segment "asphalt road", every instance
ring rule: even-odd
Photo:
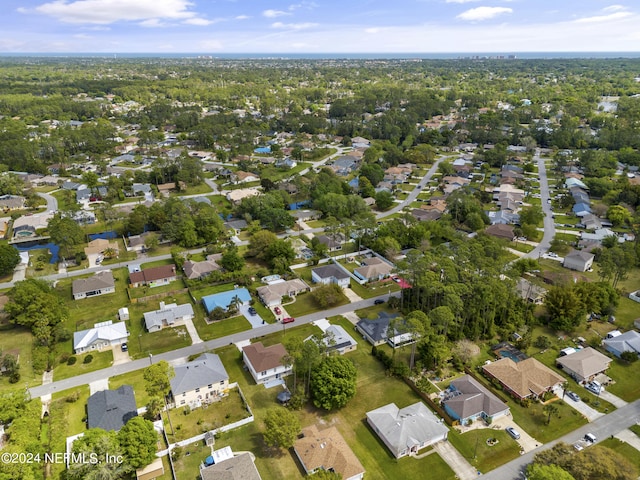
[[[263,336],[281,331],[286,337],[286,329],[331,316],[340,315],[360,309],[372,306],[377,298],[387,300],[390,295],[386,294],[380,296],[344,305],[331,309],[296,318],[295,323],[290,325],[278,323],[270,324],[242,332],[175,350],[161,354],[155,355],[151,358],[144,358],[92,372],[61,380],[48,384],[30,388],[29,393],[33,398],[76,387],[113,376],[138,370],[149,365],[150,360],[154,362],[161,360],[172,361],[186,358],[190,356],[219,348],[231,344],[246,340],[258,339]],[[397,292],[391,296],[399,296],[399,292]]]
[[[47,211],[52,213],[57,211],[58,209],[58,203],[57,199],[53,196],[47,193],[37,192],[37,195],[42,198],[46,200],[47,204]]]
[[[547,172],[544,159],[540,157],[540,152],[538,148],[534,157],[538,164],[538,172],[540,180],[539,185],[540,185],[541,205],[544,216],[544,229],[543,238],[538,246],[524,256],[526,258],[538,259],[549,250],[550,245],[555,235],[555,225],[550,202],[550,197]]]
[[[506,464],[494,470],[483,475],[483,478],[494,480],[503,480],[522,479],[521,472],[527,464],[532,462],[535,455],[540,452],[551,448],[556,444],[562,441],[569,444],[573,444],[578,440],[583,438],[586,433],[593,433],[599,441],[607,438],[637,423],[640,419],[640,400],[636,401],[618,409],[607,415],[603,416],[584,426],[564,436],[557,440],[548,443],[526,454],[521,456]],[[557,419],[552,421],[561,421]]]

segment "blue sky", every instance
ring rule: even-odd
[[[190,52],[206,54],[235,53],[374,53],[535,52],[574,51],[578,52],[613,51],[640,52],[640,6],[636,0],[619,3],[602,0],[307,0],[290,1],[270,0],[2,0],[2,15],[0,19],[0,52],[102,52],[109,53],[142,52],[165,53]]]

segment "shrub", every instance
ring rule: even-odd
[[[70,356],[67,361],[67,365],[75,365],[77,361],[77,358],[74,356]]]
[[[86,355],[83,361],[84,364],[88,364],[92,362],[93,358],[94,357],[90,354],[89,354],[87,355]]]

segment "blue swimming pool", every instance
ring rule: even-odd
[[[267,147],[259,147],[255,149],[254,150],[255,153],[259,153],[266,154],[271,153],[271,149],[268,145]]]

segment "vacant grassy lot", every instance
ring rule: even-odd
[[[481,472],[485,473],[519,456],[520,448],[517,442],[510,437],[505,431],[495,429],[488,428],[473,430],[462,434],[453,429],[449,434],[448,441],[473,465]],[[487,444],[487,439],[495,439],[499,442],[491,446]]]
[[[225,283],[227,284],[211,285],[206,285],[190,288],[190,292],[197,301],[201,301],[202,297],[218,293],[229,291],[234,289],[234,283]]]
[[[96,351],[79,355],[76,355],[77,360],[74,365],[68,365],[65,361],[54,366],[54,380],[56,381],[94,371],[109,367],[113,361],[113,353],[111,349],[105,351],[97,352]],[[93,357],[90,363],[84,363],[86,358],[90,355]]]
[[[607,373],[611,378],[615,380],[614,384],[610,385],[606,388],[609,392],[619,397],[628,402],[632,402],[640,398],[640,383],[638,380],[640,377],[640,362],[627,363],[618,359],[614,359]]]
[[[19,382],[15,384],[11,384],[6,376],[0,376],[0,390],[9,390],[13,388],[23,388],[26,382],[30,387],[42,384],[42,375],[34,373],[32,367],[32,346],[33,338],[31,332],[23,327],[7,324],[0,327],[0,351],[3,354],[11,354],[17,357],[20,369],[20,373],[21,377]]]
[[[228,396],[219,401],[197,409],[191,410],[185,407],[177,408],[170,410],[171,420],[175,431],[171,435],[171,428],[166,416],[164,417],[165,429],[170,443],[174,443],[238,421],[249,416],[244,404],[237,389],[231,389]]]
[[[640,452],[636,449],[630,445],[616,438],[608,438],[599,443],[599,446],[606,447],[620,454],[625,458],[631,462],[636,468],[636,476],[640,470]]]

